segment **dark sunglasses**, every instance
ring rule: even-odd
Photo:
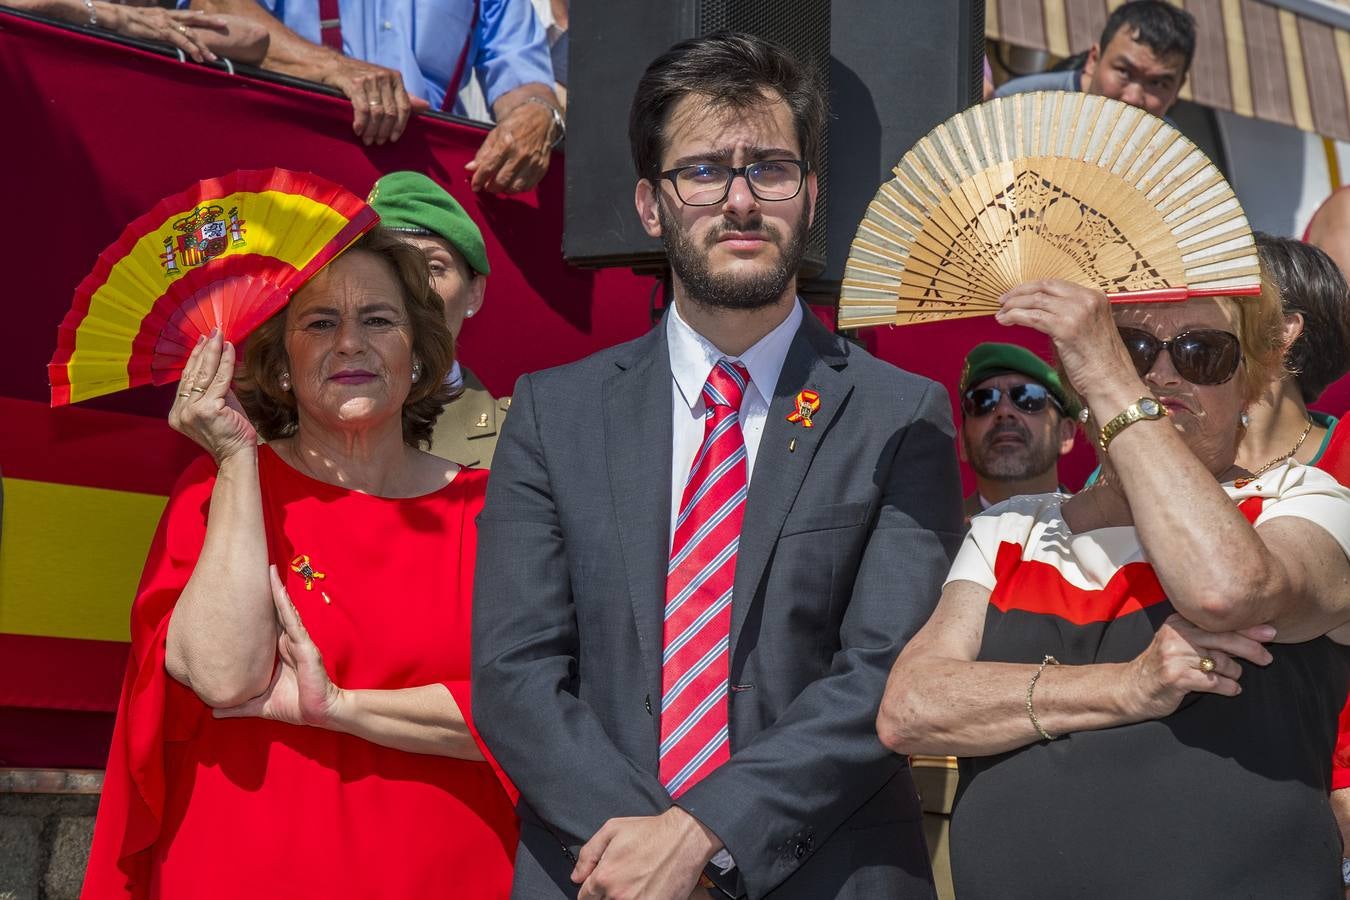
[[[1188,330],[1164,341],[1143,330],[1132,328],[1118,328],[1119,334],[1140,377],[1145,377],[1155,364],[1162,351],[1167,351],[1178,374],[1187,381],[1196,385],[1218,385],[1229,381],[1236,372],[1242,356],[1239,338],[1230,332],[1207,329]]]
[[[1007,395],[1015,408],[1024,413],[1035,414],[1044,411],[1048,405],[1053,405],[1063,416],[1064,410],[1048,389],[1039,384],[1028,383],[1014,386],[1006,390]],[[1005,391],[996,387],[979,387],[966,390],[962,400],[962,408],[965,416],[972,418],[982,417],[994,411],[998,405]]]

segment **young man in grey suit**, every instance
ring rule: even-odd
[[[675,300],[662,325],[641,339],[518,381],[480,521],[474,616],[474,704],[483,738],[523,794],[514,897],[678,900],[711,894],[788,899],[930,897],[933,892],[915,790],[904,760],[883,748],[873,725],[890,664],[931,612],[961,533],[960,498],[948,401],[942,387],[875,360],[825,329],[796,297],[795,275],[816,200],[815,156],[826,103],[816,81],[780,48],[749,36],[722,33],[678,44],[650,66],[638,87],[630,120],[638,213],[648,232],[663,239],[672,269]]]

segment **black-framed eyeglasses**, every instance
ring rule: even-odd
[[[1056,398],[1044,386],[1034,383],[1026,383],[1011,386],[1007,390],[995,387],[977,387],[966,390],[962,397],[962,410],[967,418],[978,418],[990,414],[996,409],[1002,397],[1006,394],[1014,407],[1023,413],[1036,414],[1043,412],[1050,404],[1064,416],[1065,411]]]
[[[1240,340],[1236,335],[1226,331],[1210,329],[1195,329],[1182,332],[1167,340],[1161,340],[1148,332],[1133,328],[1119,328],[1118,332],[1140,377],[1146,376],[1164,350],[1168,352],[1176,372],[1187,381],[1196,385],[1216,385],[1226,383],[1236,372],[1242,357]]]
[[[781,201],[793,199],[799,194],[810,166],[806,161],[794,159],[769,159],[735,167],[712,163],[699,163],[675,168],[658,173],[659,177],[672,183],[681,202],[690,206],[709,206],[721,204],[725,200],[736,177],[744,176],[753,196],[762,201]]]

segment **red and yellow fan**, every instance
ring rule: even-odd
[[[226,339],[237,343],[288,302],[295,290],[379,221],[373,209],[347,189],[312,174],[272,169],[238,172],[205,181],[163,200],[128,226],[119,239],[100,255],[91,273],[78,285],[72,307],[58,330],[58,347],[48,367],[52,406],[63,405],[145,384],[163,385],[177,379],[198,337],[219,326]]]

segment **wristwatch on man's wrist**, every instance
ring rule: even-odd
[[[1100,430],[1098,442],[1101,451],[1106,452],[1111,441],[1127,427],[1139,421],[1159,419],[1171,414],[1155,397],[1147,396],[1141,398],[1128,406],[1119,414],[1107,422]]]
[[[1342,863],[1342,872],[1343,886],[1348,889],[1350,889],[1350,858],[1343,858]]]

